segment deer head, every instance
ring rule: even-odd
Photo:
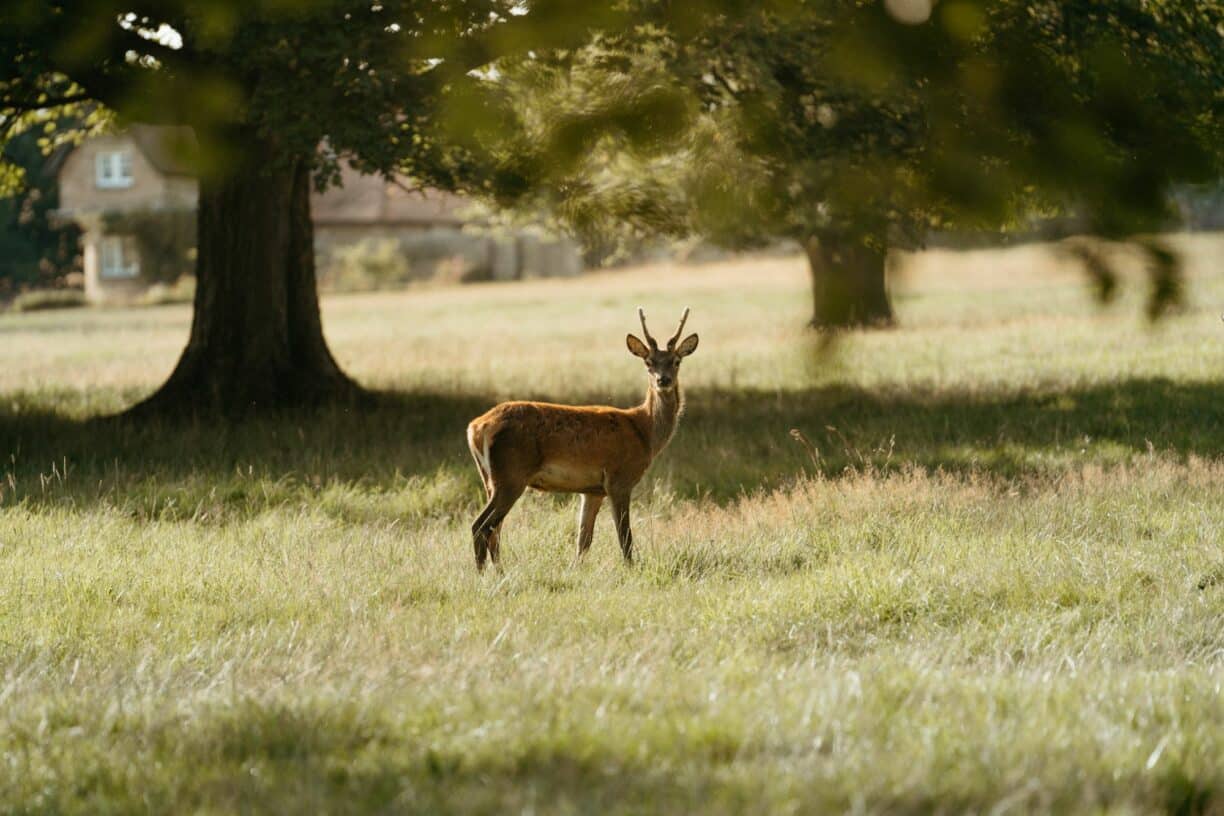
[[[699,339],[696,333],[690,335],[677,345],[690,310],[686,308],[676,332],[668,342],[665,350],[659,348],[658,344],[647,328],[643,309],[639,308],[638,312],[646,342],[645,343],[632,334],[627,334],[626,343],[630,352],[644,361],[651,380],[652,387],[661,391],[671,390],[677,387],[679,366],[683,358],[693,353],[697,348]]]

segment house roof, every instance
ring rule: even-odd
[[[389,180],[381,176],[363,174],[344,163],[341,173],[341,185],[312,195],[312,219],[318,225],[407,224],[422,226],[459,226],[471,220],[464,212],[472,207],[472,202],[460,196],[429,188],[417,188],[406,178]]]
[[[194,176],[194,161],[197,151],[197,144],[194,133],[190,127],[182,126],[161,126],[135,125],[125,131],[152,165],[160,172],[165,175]]]
[[[383,225],[388,226],[460,226],[473,220],[467,211],[472,208],[472,201],[463,197],[431,188],[419,188],[407,177],[388,178],[360,173],[347,163],[341,163],[340,185],[311,195],[312,219],[315,224],[333,226]],[[183,126],[132,125],[121,134],[130,139],[158,172],[167,176],[195,177],[194,162],[198,148],[193,129]]]

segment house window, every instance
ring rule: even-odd
[[[115,189],[131,187],[133,183],[132,168],[132,157],[130,151],[124,150],[99,152],[96,156],[96,186],[100,189]]]
[[[138,276],[140,269],[139,256],[136,241],[132,236],[104,236],[101,240],[100,252],[101,260],[100,276],[105,279],[117,279],[134,278]]]

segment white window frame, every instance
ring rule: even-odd
[[[101,238],[99,246],[99,275],[101,279],[108,280],[130,279],[138,277],[140,273],[140,258],[135,238],[131,236],[108,235]]]
[[[121,149],[109,151],[101,151],[96,154],[95,161],[95,176],[97,189],[122,189],[131,187],[134,182],[132,171],[132,156],[130,150]]]

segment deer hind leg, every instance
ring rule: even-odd
[[[472,527],[474,551],[478,570],[483,570],[486,555],[490,555],[496,565],[499,561],[499,532],[503,520],[525,489],[526,485],[509,485],[500,482],[493,484],[493,490],[485,507],[473,523]]]
[[[487,538],[488,555],[494,566],[500,566],[500,535],[503,525],[500,520],[490,531]]]
[[[491,460],[489,454],[490,440],[488,435],[477,430],[470,425],[466,433],[469,449],[477,467],[486,495],[487,503],[472,525],[475,555],[478,569],[482,570],[490,549],[490,539],[496,534],[491,534],[485,530],[485,522],[490,512],[491,501],[494,490],[491,471]],[[493,547],[496,552],[497,545],[495,542]]]
[[[494,565],[498,565],[500,560],[500,533],[503,525],[500,521],[490,532],[487,537],[487,552]],[[486,492],[487,499],[492,499],[494,492],[492,477],[484,468],[479,456],[477,460]]]
[[[603,495],[582,494],[579,515],[579,528],[577,542],[577,556],[582,557],[590,547],[593,537],[595,520],[603,502]]]

